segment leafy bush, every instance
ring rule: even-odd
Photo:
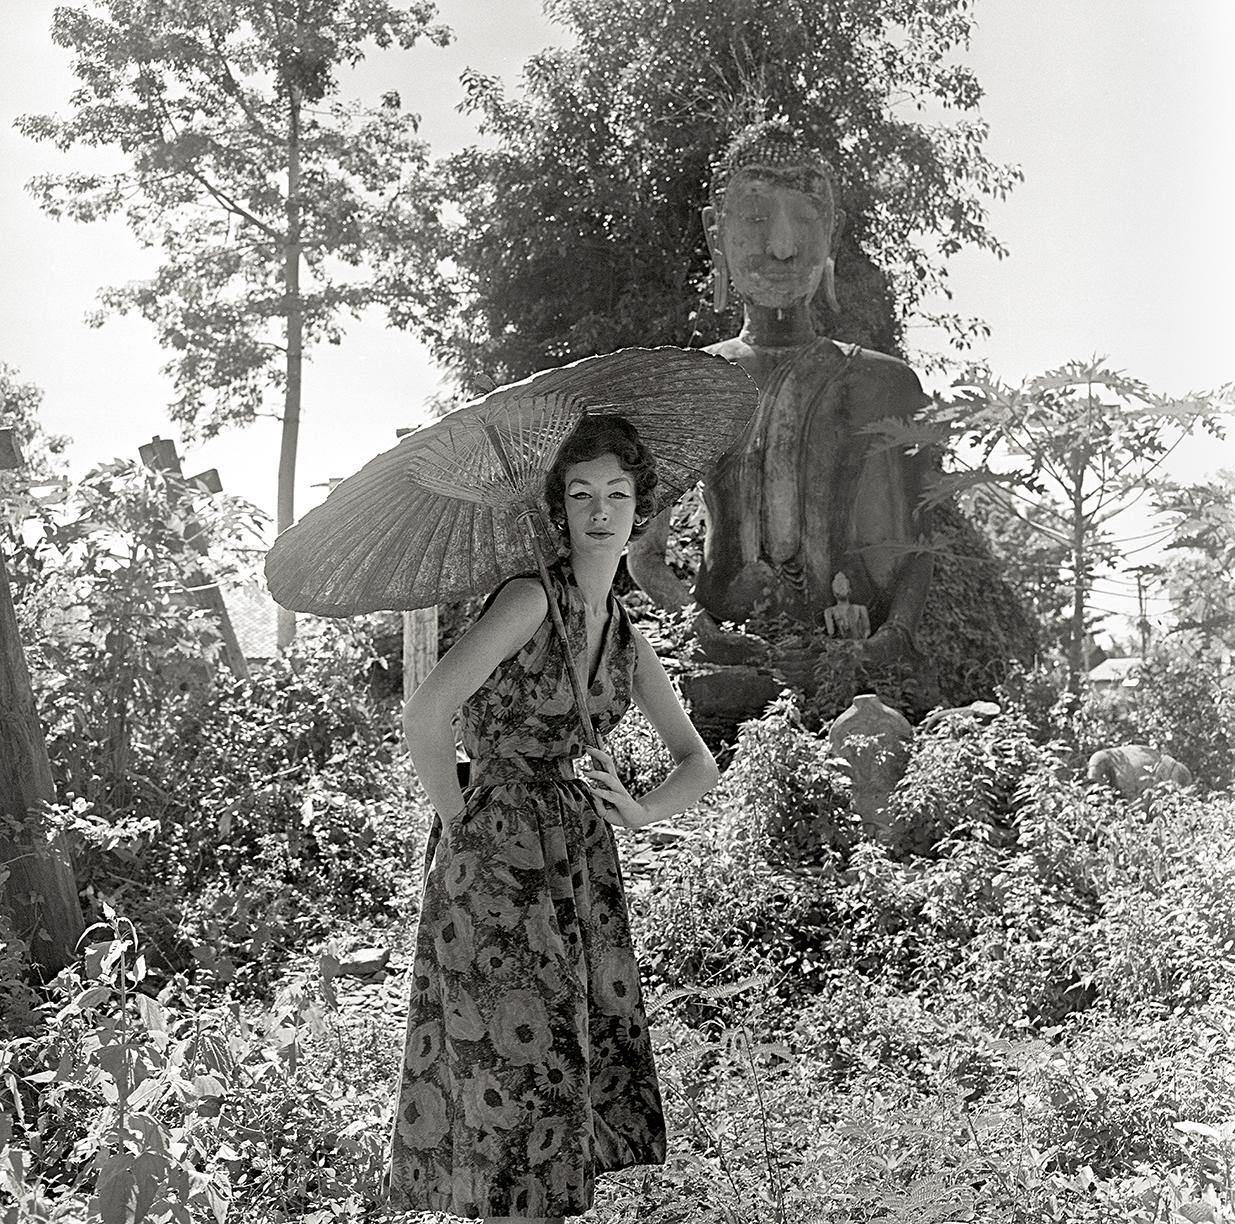
[[[41,1028],[6,1047],[0,1057],[0,1100],[7,1126],[0,1178],[11,1198],[45,1210],[54,1203],[55,1218],[97,1218],[108,1224],[147,1220],[188,1224],[192,1218],[223,1219],[227,1210],[261,1219],[284,1218],[327,1204],[353,1216],[377,1186],[384,1155],[384,1118],[366,1114],[356,1086],[375,1087],[355,1059],[307,1060],[316,1039],[330,1033],[339,1052],[345,1049],[328,1001],[314,998],[305,981],[291,982],[256,1020],[245,1016],[236,1005],[212,1008],[199,999],[181,1000],[172,984],[153,997],[133,926],[110,911],[84,953],[84,970],[61,974]]]
[[[673,768],[673,760],[657,732],[638,708],[633,706],[610,735],[608,746],[613,757],[618,777],[631,793],[637,796],[659,785]]]
[[[71,838],[83,897],[96,911],[102,902],[124,907],[145,930],[152,970],[164,974],[198,968],[247,992],[266,990],[283,959],[307,942],[324,938],[340,920],[386,924],[396,913],[395,898],[408,876],[418,872],[423,819],[414,804],[406,760],[399,752],[393,711],[368,699],[372,641],[366,628],[325,625],[305,630],[295,650],[247,681],[221,680],[212,690],[182,695],[147,748],[145,736],[134,744],[134,772],[151,780],[123,806],[77,798],[52,816]]]
[[[202,557],[209,549],[216,578],[239,564],[239,550],[254,537],[257,513],[237,499],[213,497],[178,477],[126,460],[94,468],[72,491],[62,515],[45,512],[30,528],[38,540],[30,555],[36,560],[20,593],[24,641],[31,643],[30,662],[59,789],[93,800],[105,797],[122,806],[159,772],[137,769],[134,753],[148,762],[169,712],[183,693],[210,685],[223,643],[212,615],[194,605],[188,592],[201,582]]]
[[[1229,680],[1225,685],[1216,664],[1201,657],[1159,651],[1146,660],[1140,670],[1136,699],[1137,726],[1143,740],[1170,753],[1189,767],[1200,786],[1207,791],[1229,789],[1235,779],[1235,692]]]
[[[916,737],[909,765],[889,800],[892,846],[899,853],[933,854],[944,839],[956,833],[1007,845],[1018,810],[1021,786],[1030,770],[1053,770],[1057,763],[1051,752],[1035,743],[1027,723],[1017,715],[1001,715],[988,722],[972,716],[950,716]]]
[[[764,716],[742,725],[733,756],[716,794],[723,841],[736,852],[754,852],[774,863],[815,866],[829,865],[843,857],[861,835],[861,822],[850,809],[848,768],[844,762],[833,759],[826,740],[804,729],[795,701],[787,693],[770,705]]]

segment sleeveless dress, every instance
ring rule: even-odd
[[[437,1210],[465,1217],[579,1215],[591,1208],[596,1174],[638,1164],[663,1164],[666,1144],[662,1108],[612,827],[595,811],[588,788],[573,776],[573,759],[583,754],[583,738],[557,636],[548,616],[525,646],[498,666],[463,708],[464,745],[474,765],[463,813],[444,827],[436,816],[429,837],[420,924],[416,943],[405,1053],[392,1134],[389,1201],[396,1210]],[[626,610],[611,593],[607,626],[588,703],[598,736],[608,735],[629,706],[636,649]],[[574,657],[587,659],[584,602],[566,559],[549,570]]]

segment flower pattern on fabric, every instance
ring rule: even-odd
[[[556,634],[548,616],[526,645],[499,666],[463,708],[464,743],[475,770],[464,811],[444,828],[436,818],[430,833],[421,914],[411,980],[407,1038],[391,1145],[390,1198],[395,1210],[448,1212],[459,1217],[580,1215],[591,1208],[596,1174],[666,1158],[663,1114],[613,833],[570,768],[585,746]],[[634,639],[625,610],[611,594],[609,619],[588,704],[598,735],[608,735],[629,706],[635,665]],[[587,659],[583,603],[567,559],[549,571],[575,659]]]

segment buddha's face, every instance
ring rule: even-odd
[[[819,285],[829,255],[832,238],[832,214],[826,200],[755,172],[738,172],[725,189],[722,213],[717,219],[718,239],[735,289],[746,301],[779,310],[812,298]]]

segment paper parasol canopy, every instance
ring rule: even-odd
[[[659,476],[658,508],[663,509],[692,487],[741,436],[755,412],[757,387],[737,365],[698,350],[628,348],[542,372],[496,390],[411,433],[338,485],[323,503],[278,537],[266,558],[266,577],[275,601],[295,611],[340,617],[384,609],[411,610],[486,592],[510,576],[538,569],[533,535],[519,513],[543,506],[543,481],[562,444],[585,414],[626,417],[655,457]]]

